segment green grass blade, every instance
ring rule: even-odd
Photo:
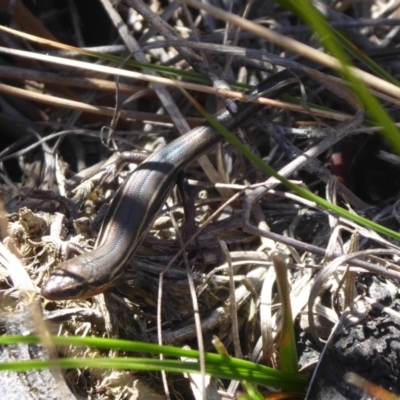
[[[304,188],[294,184],[284,177],[280,175],[271,167],[249,149],[234,135],[230,132],[221,124],[198,103],[195,100],[188,92],[181,88],[181,89],[196,108],[213,127],[254,164],[266,174],[271,176],[277,179],[285,186],[302,197],[338,215],[355,222],[360,225],[368,228],[397,240],[400,241],[400,234],[392,230],[358,215],[349,212],[343,208],[332,203]]]
[[[97,357],[95,358],[64,358],[53,360],[35,360],[0,363],[0,371],[5,370],[22,371],[55,367],[64,368],[99,368],[128,369],[146,371],[158,371],[165,370],[169,372],[180,373],[191,372],[200,373],[200,363],[186,362],[178,360],[162,360],[150,358],[126,357],[105,358]],[[298,393],[304,393],[307,385],[307,379],[300,375],[287,373],[247,361],[231,357],[227,358],[214,353],[205,353],[206,373],[222,379],[245,380],[253,384],[269,386]],[[148,353],[156,355],[163,354],[170,357],[182,357],[199,359],[200,355],[198,351],[192,350],[186,350],[170,346],[161,346],[153,344],[123,340],[99,338],[63,337],[51,337],[53,344],[59,346],[86,346],[104,349],[109,349]],[[40,338],[36,336],[1,336],[0,344],[6,345],[19,343],[30,344],[40,344]]]
[[[333,33],[333,37],[336,41],[339,46],[346,50],[354,59],[356,59],[365,66],[372,72],[384,79],[396,85],[400,86],[400,82],[367,55],[355,46],[352,42],[348,40],[344,34],[337,30],[331,27]]]
[[[376,98],[372,95],[367,86],[353,75],[351,68],[352,64],[338,42],[334,39],[335,35],[333,28],[328,24],[326,20],[315,8],[309,0],[303,0],[300,2],[296,0],[275,0],[280,4],[293,12],[307,23],[311,28],[315,32],[319,35],[321,43],[325,48],[329,52],[340,61],[342,68],[341,72],[344,78],[353,89],[353,91],[364,105],[372,119],[383,128],[381,133],[387,140],[396,154],[400,155],[400,134],[394,123]]]
[[[295,335],[290,297],[290,287],[287,276],[287,271],[288,269],[286,264],[282,257],[278,254],[274,254],[272,258],[276,274],[276,279],[282,311],[282,322],[280,346],[279,345],[281,371],[292,373],[298,373],[298,362]]]

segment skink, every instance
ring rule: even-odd
[[[80,299],[101,293],[113,286],[123,274],[127,263],[133,256],[146,235],[149,231],[154,220],[176,182],[178,173],[190,163],[211,149],[222,137],[218,132],[209,126],[204,126],[194,129],[176,139],[159,151],[147,158],[122,184],[111,203],[101,228],[93,251],[80,255],[60,264],[52,273],[40,292],[46,299],[57,300]],[[263,107],[257,104],[249,103],[243,103],[238,106],[239,111],[234,117],[227,109],[218,113],[215,118],[229,129],[234,129],[253,113]],[[272,88],[285,79],[291,76],[288,71],[284,71],[268,79],[258,86],[257,91],[262,92]],[[279,87],[274,93],[275,94],[283,88]]]

